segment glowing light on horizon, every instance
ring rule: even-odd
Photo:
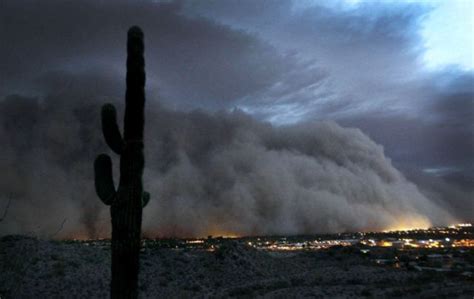
[[[419,217],[415,218],[411,218],[399,219],[398,223],[392,226],[390,226],[381,232],[407,231],[421,229],[427,229],[431,227],[432,226],[431,222],[427,219],[423,217]]]

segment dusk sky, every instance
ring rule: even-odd
[[[78,190],[92,194],[88,168],[96,155],[105,149],[98,124],[98,107],[105,102],[123,102],[125,66],[124,38],[127,28],[136,24],[144,29],[146,40],[147,101],[149,109],[147,131],[149,169],[145,176],[168,177],[172,167],[151,149],[165,147],[157,136],[169,136],[156,132],[177,120],[159,126],[165,110],[170,120],[173,113],[192,123],[198,118],[205,123],[202,135],[225,136],[223,132],[214,132],[215,126],[237,128],[256,145],[264,142],[266,151],[261,157],[270,161],[274,152],[306,155],[322,165],[320,153],[308,152],[306,134],[340,134],[349,137],[338,126],[360,129],[374,144],[354,131],[347,144],[357,146],[366,141],[368,158],[374,150],[380,158],[375,157],[400,184],[415,184],[421,202],[427,199],[456,220],[472,220],[474,181],[474,2],[467,0],[388,1],[362,0],[319,1],[313,0],[277,1],[230,0],[218,1],[23,1],[3,0],[0,4],[0,134],[2,149],[0,193],[18,198],[20,204],[11,208],[18,217],[30,217],[34,212],[19,212],[40,206],[33,201],[49,185],[47,195],[53,198],[47,205],[71,215],[73,208],[59,198],[79,197]],[[202,155],[197,158],[192,133],[184,142],[176,136],[178,150],[171,161],[187,158],[199,175],[208,180],[213,171],[201,165]],[[289,223],[282,232],[295,233],[317,230],[313,226],[320,225],[330,231],[370,228],[367,223],[351,226],[342,221],[295,224],[289,216],[282,217]],[[279,232],[277,226],[270,225],[264,230],[240,226],[235,230],[242,233]],[[98,201],[93,195],[89,198],[73,200],[79,209],[95,209],[88,202]],[[145,183],[151,186],[152,200],[159,201],[153,194],[175,194],[155,186],[150,178]],[[12,222],[7,231],[28,230],[32,225]],[[220,137],[212,137],[207,148],[223,148]],[[351,155],[343,151],[328,160],[336,162]],[[312,125],[321,121],[337,122],[337,127]],[[409,187],[400,187],[405,191],[386,198],[407,197]],[[209,233],[211,224],[189,234]],[[378,229],[393,222],[373,222]],[[145,219],[145,228],[153,229],[153,221]],[[177,235],[188,228],[169,229]],[[92,226],[97,226],[99,215],[93,215]],[[46,226],[62,221],[60,215]],[[359,192],[347,187],[343,194]],[[392,167],[401,172],[403,179],[392,171]],[[177,218],[200,217],[179,214]],[[383,146],[383,153],[379,153],[376,144]],[[366,169],[374,169],[370,160]],[[170,221],[158,224],[172,226]],[[432,224],[435,216],[427,216]],[[222,225],[228,230],[231,224]]]

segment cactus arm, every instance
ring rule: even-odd
[[[112,163],[111,159],[108,155],[104,154],[100,154],[96,159],[94,163],[95,179],[95,184],[96,192],[100,199],[107,205],[111,205],[116,197],[116,192],[113,180],[112,169]]]
[[[142,195],[142,207],[144,208],[148,203],[150,199],[150,193],[146,191],[144,191]]]
[[[109,146],[116,154],[121,155],[123,151],[124,144],[117,122],[116,111],[115,107],[111,104],[105,104],[102,108],[101,114],[102,118],[102,128],[104,137],[106,142]]]

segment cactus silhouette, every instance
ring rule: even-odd
[[[123,139],[118,127],[115,107],[111,104],[104,104],[101,112],[103,133],[106,142],[113,151],[120,156],[120,179],[117,191],[115,187],[112,172],[112,159],[106,154],[100,154],[96,159],[94,164],[95,176],[95,187],[98,196],[106,205],[110,205],[112,225],[112,267],[111,298],[138,298],[139,251],[140,247],[142,215],[142,209],[148,202],[150,197],[149,193],[143,191],[142,177],[144,166],[144,112],[145,96],[144,91],[145,81],[143,32],[138,26],[129,28],[127,46],[126,103]]]

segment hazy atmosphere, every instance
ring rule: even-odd
[[[58,237],[106,237],[110,232],[109,209],[101,203],[94,191],[93,162],[97,154],[110,151],[101,137],[100,108],[106,102],[115,104],[122,119],[125,84],[126,33],[129,26],[137,24],[146,32],[146,68],[147,72],[144,188],[151,193],[151,200],[143,214],[143,235],[153,236],[261,235],[380,230],[450,224],[463,221],[474,221],[474,78],[472,16],[473,2],[455,0],[449,8],[441,1],[142,1],[24,1],[2,0],[0,4],[0,205],[0,215],[9,207],[0,227],[0,235],[15,233],[51,236],[62,227]],[[455,19],[444,19],[461,11],[466,14]]]

